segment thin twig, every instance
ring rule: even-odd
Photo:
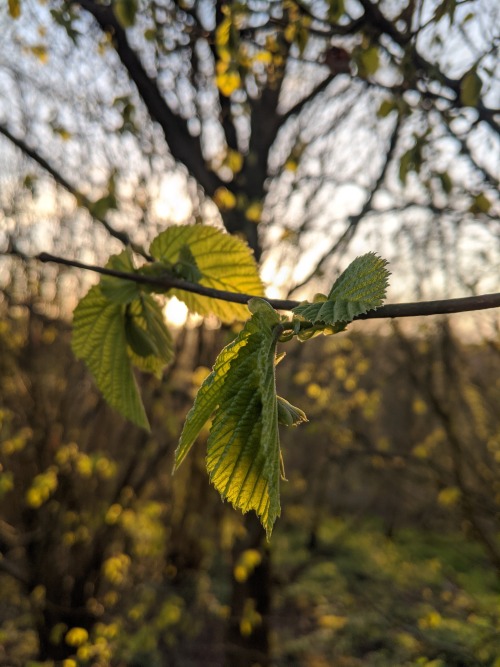
[[[4,126],[0,124],[0,134],[4,136],[20,150],[25,155],[35,162],[54,178],[53,179],[76,199],[78,205],[87,209],[92,217],[102,225],[110,235],[118,240],[124,245],[129,245],[137,253],[148,259],[147,255],[142,247],[134,243],[126,232],[116,229],[106,221],[104,217],[96,214],[94,211],[94,203],[79,191],[68,181],[63,177],[61,173],[35,150],[29,146],[24,140],[14,135]]]
[[[390,304],[380,307],[365,314],[358,316],[354,319],[374,319],[425,316],[475,311],[500,307],[500,293],[494,293],[475,296],[431,301]],[[43,262],[50,262],[91,271],[142,284],[155,285],[165,291],[174,288],[230,302],[245,304],[256,295],[236,293],[210,288],[169,275],[153,277],[137,273],[128,273],[86,264],[77,261],[51,255],[47,253],[41,253],[35,258]],[[300,301],[290,300],[270,299],[266,298],[269,304],[278,310],[290,310],[299,305]]]

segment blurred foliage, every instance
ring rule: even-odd
[[[389,539],[380,521],[326,518],[320,526],[317,547],[312,551],[303,546],[304,535],[298,526],[277,537],[276,564],[279,580],[285,584],[278,589],[276,602],[277,664],[370,666],[401,665],[409,666],[494,665],[500,648],[498,599],[499,583],[495,573],[485,568],[484,556],[477,544],[466,542],[457,532],[445,535],[418,528],[405,528]]]
[[[284,443],[288,482],[283,484],[283,517],[270,543],[274,564],[270,588],[272,604],[267,622],[272,629],[271,664],[305,666],[497,666],[500,652],[499,572],[496,522],[499,504],[500,427],[498,415],[500,355],[493,345],[460,344],[445,322],[409,339],[397,330],[387,337],[352,334],[288,345],[288,363],[277,366],[277,383],[307,411],[310,421],[288,432]],[[101,400],[81,366],[71,356],[67,326],[17,306],[4,310],[0,328],[0,486],[2,497],[0,528],[2,606],[0,612],[0,665],[152,665],[223,665],[225,629],[229,620],[231,576],[242,585],[260,566],[263,553],[250,547],[231,560],[234,540],[246,530],[242,521],[206,483],[202,447],[195,446],[193,459],[172,479],[173,456],[184,414],[228,332],[193,329],[178,335],[179,360],[160,383],[156,378],[140,378],[152,430],[150,435],[121,421]],[[238,632],[251,639],[263,621],[253,598],[244,599]]]

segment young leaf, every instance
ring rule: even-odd
[[[21,1],[19,0],[8,0],[8,7],[9,13],[12,18],[16,19],[20,16],[21,12]]]
[[[129,355],[134,365],[142,371],[150,372],[160,378],[164,367],[172,361],[174,354],[174,349],[172,337],[165,324],[164,316],[160,307],[152,296],[141,294],[139,298],[130,303],[126,311],[125,327],[127,340],[130,348]]]
[[[347,323],[353,320],[356,316],[376,308],[382,304],[385,297],[389,273],[386,268],[387,262],[373,253],[368,253],[355,259],[336,281],[329,293],[326,301],[318,301],[314,303],[304,302],[293,309],[293,313],[314,324],[321,323],[343,327]]]
[[[397,109],[397,105],[395,101],[391,99],[384,99],[381,103],[377,112],[377,116],[380,118],[384,118],[388,116],[393,110]]]
[[[416,140],[415,144],[411,147],[401,156],[399,166],[399,171],[398,173],[400,182],[404,185],[406,185],[408,174],[411,172],[419,173],[422,165],[422,157],[423,139],[421,138]]]
[[[203,276],[197,265],[196,261],[188,245],[185,245],[181,247],[178,260],[173,268],[174,272],[179,276],[190,282],[198,282]]]
[[[191,263],[191,270],[199,272],[200,276],[196,281],[203,286],[239,293],[245,293],[259,296],[263,295],[263,286],[258,273],[258,269],[249,247],[241,240],[214,227],[204,225],[170,226],[151,243],[150,252],[155,259],[175,265],[185,265]],[[236,320],[247,320],[249,311],[245,305],[231,303],[187,292],[180,289],[172,289],[170,293],[185,302],[189,309],[202,315],[215,314],[224,322],[230,323]]]
[[[465,74],[460,83],[460,101],[465,106],[476,107],[478,103],[482,87],[482,80],[474,68],[467,73]]]
[[[125,326],[126,339],[129,346],[134,354],[142,358],[146,358],[152,355],[157,357],[158,353],[158,349],[155,343],[147,333],[145,329],[137,323],[134,317],[126,313]]]
[[[246,324],[238,336],[220,352],[211,373],[206,378],[199,390],[193,406],[187,415],[175,456],[175,465],[174,472],[179,467],[189,451],[199,433],[216,408],[232,364],[235,359],[239,359],[242,348],[248,344],[251,335],[255,328],[255,322],[252,317]],[[259,299],[253,299],[248,306],[255,309],[255,303],[265,303],[264,312],[267,316],[270,326],[279,323],[279,315],[266,303]]]
[[[100,283],[102,294],[112,302],[124,304],[129,303],[140,295],[140,286],[131,280],[126,280],[110,276],[102,275]],[[118,254],[110,257],[106,265],[107,268],[126,273],[135,273],[135,268],[133,264],[131,251],[127,249]]]
[[[277,395],[278,419],[279,423],[288,426],[296,426],[303,422],[307,422],[308,420],[306,414],[299,408],[293,405],[283,398]]]
[[[114,0],[113,5],[113,10],[120,25],[124,28],[128,28],[134,25],[138,8],[138,0]]]
[[[253,298],[249,305],[253,315],[235,340],[221,352],[211,373],[201,387],[193,407],[187,417],[176,454],[176,468],[180,465],[201,429],[215,409],[215,415],[207,444],[207,468],[212,482],[222,496],[244,512],[254,509],[270,537],[275,520],[280,512],[279,494],[280,460],[280,449],[278,431],[278,412],[274,373],[276,344],[279,333],[280,316],[263,300]]]
[[[361,78],[367,78],[370,76],[375,74],[379,68],[380,64],[380,56],[378,48],[376,45],[371,45],[366,48],[360,48],[356,54],[358,73]]]
[[[149,431],[149,425],[133,373],[128,353],[124,322],[125,307],[121,304],[110,301],[103,295],[99,286],[94,286],[80,302],[74,312],[72,348],[76,356],[84,361],[94,377],[98,387],[109,404],[126,417],[141,427]]]
[[[220,394],[232,361],[237,358],[240,348],[246,345],[248,337],[244,329],[234,341],[224,348],[218,356],[212,371],[204,381],[198,392],[193,406],[187,416],[175,455],[175,464],[174,471],[178,469],[194,443],[198,435],[218,405]]]

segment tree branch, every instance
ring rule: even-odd
[[[238,138],[232,114],[232,110],[231,99],[222,94],[218,89],[218,97],[221,110],[220,121],[228,147],[233,150],[238,151]],[[209,45],[215,63],[217,63],[218,57],[216,45],[216,37],[215,35],[217,26],[224,20],[223,7],[223,0],[217,0],[215,7],[215,25]]]
[[[471,149],[464,138],[458,135],[452,128],[449,120],[444,113],[441,112],[444,127],[449,136],[458,142],[460,149],[460,153],[466,157],[473,168],[480,172],[483,178],[493,187],[498,189],[500,185],[500,181],[491,174],[490,174],[486,168],[478,164],[472,153]]]
[[[321,93],[326,90],[329,85],[333,80],[337,74],[331,73],[320,82],[312,91],[278,118],[277,129],[281,128],[291,117],[299,114],[307,104],[316,98]]]
[[[354,318],[363,320],[372,319],[425,316],[475,311],[500,307],[500,293],[494,293],[468,297],[432,301],[389,304]],[[230,302],[245,304],[256,295],[236,293],[210,288],[168,275],[160,277],[153,277],[135,273],[128,273],[82,263],[77,261],[51,255],[47,253],[42,253],[35,258],[42,262],[53,262],[61,265],[89,270],[97,273],[135,282],[160,287],[165,291],[174,288]],[[290,310],[299,305],[299,301],[292,300],[266,299],[270,305],[279,310]]]
[[[102,30],[112,35],[116,51],[121,61],[135,85],[152,119],[156,121],[162,129],[167,144],[173,157],[184,165],[209,196],[213,195],[217,188],[225,184],[214,172],[207,168],[199,139],[190,134],[186,120],[172,112],[160,92],[156,81],[148,75],[135,51],[131,48],[125,31],[118,22],[111,6],[98,4],[92,0],[77,0],[77,4],[93,16]]]
[[[437,64],[430,62],[419,53],[415,42],[411,33],[403,33],[398,30],[394,22],[386,18],[379,5],[371,0],[359,0],[363,8],[368,21],[374,28],[390,37],[403,48],[408,50],[417,69],[422,69],[430,79],[434,79],[451,90],[455,95],[453,102],[459,108],[465,106],[461,101],[461,79],[452,79],[441,70]],[[500,127],[495,118],[498,111],[487,107],[480,101],[475,107],[480,119],[488,124],[496,133],[500,133]]]
[[[401,116],[398,115],[395,125],[391,134],[389,145],[386,153],[384,163],[378,177],[373,186],[359,213],[349,216],[347,220],[347,226],[344,232],[326,252],[321,256],[312,272],[291,290],[292,293],[305,285],[322,267],[328,259],[343,245],[351,240],[358,226],[361,221],[371,209],[374,197],[380,188],[385,178],[396,147],[401,125]]]
[[[5,127],[0,124],[0,134],[4,136],[16,146],[25,155],[34,161],[45,171],[52,176],[56,183],[63,187],[69,193],[74,196],[78,204],[86,208],[94,219],[101,224],[112,237],[118,240],[125,246],[129,245],[135,252],[147,258],[144,249],[134,243],[126,232],[117,230],[106,221],[104,217],[93,214],[93,202],[86,197],[72,185],[45,159],[29,146],[21,139],[16,137]]]

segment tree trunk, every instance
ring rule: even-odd
[[[225,667],[269,667],[270,661],[269,620],[271,601],[271,559],[263,528],[254,513],[249,513],[244,517],[245,531],[244,537],[237,539],[232,550],[232,565],[231,580],[232,584],[231,613],[227,630]],[[250,549],[259,551],[260,561],[247,577],[242,577],[237,568],[243,554]]]

